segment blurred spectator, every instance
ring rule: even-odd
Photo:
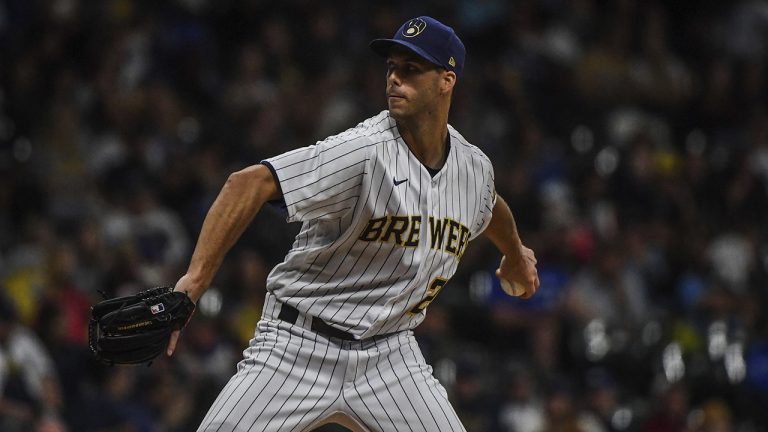
[[[585,428],[580,421],[580,415],[579,403],[570,382],[561,378],[557,378],[550,383],[546,392],[544,413],[546,420],[546,425],[542,430],[548,432],[593,432]]]
[[[612,376],[610,372],[601,368],[596,368],[587,371],[585,379],[586,395],[586,407],[579,420],[580,426],[585,430],[592,432],[615,432],[635,429],[633,412],[627,408],[621,407],[622,399],[621,388]]]
[[[139,398],[140,390],[137,386],[137,369],[123,366],[118,366],[110,369],[108,375],[102,371],[102,381],[99,393],[89,395],[84,404],[79,422],[81,430],[132,432],[147,432],[153,430],[153,417],[147,406]]]
[[[733,428],[730,408],[722,400],[716,399],[709,399],[702,406],[693,413],[689,427],[692,432],[732,432]]]
[[[233,332],[237,337],[241,346],[247,346],[248,342],[254,337],[255,326],[261,316],[264,298],[266,291],[266,278],[269,271],[263,258],[256,250],[244,249],[239,253],[235,262],[236,267],[234,277],[226,283],[226,297],[239,299],[230,314],[229,323]]]
[[[644,13],[644,21],[641,33],[640,54],[630,65],[631,69],[629,73],[632,86],[636,89],[638,102],[644,105],[652,106],[666,112],[674,112],[685,104],[691,95],[693,88],[693,80],[685,65],[677,55],[671,51],[667,34],[668,18],[665,9],[659,5],[651,3]]]
[[[498,403],[488,390],[492,383],[488,381],[488,376],[482,372],[488,365],[489,360],[482,355],[469,351],[460,355],[459,359],[456,364],[456,380],[453,386],[452,404],[467,430],[488,430],[493,428],[497,420],[493,414],[497,409]]]
[[[544,426],[546,422],[544,408],[535,382],[532,376],[521,371],[513,375],[511,384],[509,389],[508,402],[502,406],[500,414],[500,420],[503,430],[507,431],[524,432],[540,432],[544,430]]]
[[[638,330],[649,316],[648,294],[645,282],[638,272],[627,265],[625,249],[615,244],[603,244],[598,250],[594,268],[586,268],[573,278],[568,294],[567,309],[577,322],[584,326],[591,322],[601,322],[610,329],[619,328],[631,331]]]
[[[653,409],[644,425],[643,430],[647,432],[683,432],[687,431],[687,419],[690,407],[688,391],[684,385],[680,384],[668,385],[657,400],[656,405]]]
[[[50,355],[31,329],[18,322],[13,304],[4,296],[0,296],[0,425],[3,431],[18,432],[32,430],[38,422],[50,428],[63,426],[58,418],[62,405],[63,397]]]
[[[2,290],[14,303],[18,320],[25,324],[31,324],[34,320],[36,312],[35,308],[37,300],[43,293],[46,280],[46,259],[47,249],[55,239],[50,222],[44,219],[32,216],[21,225],[22,232],[17,243],[7,256],[3,273]]]

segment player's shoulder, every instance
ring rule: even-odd
[[[474,160],[484,165],[491,165],[490,158],[478,147],[472,144],[457,130],[449,124],[448,129],[452,145],[455,145],[458,152],[465,158]]]
[[[322,141],[330,145],[346,142],[357,142],[363,144],[372,144],[385,142],[394,138],[395,122],[389,115],[388,111],[385,110],[374,116],[362,121],[355,126],[335,135],[330,136]]]

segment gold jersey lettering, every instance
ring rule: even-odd
[[[410,224],[408,216],[391,216],[389,222],[389,223],[380,240],[383,242],[389,242],[394,235],[394,243],[403,246],[403,240],[402,235],[408,228]]]
[[[367,241],[374,241],[378,240],[382,233],[384,227],[388,220],[388,217],[384,216],[386,217],[377,218],[369,220],[369,221],[359,238],[360,240]]]
[[[392,243],[399,246],[408,247],[417,247],[420,239],[422,216],[418,215],[396,215],[370,219],[360,235],[359,240],[370,242]],[[443,218],[439,219],[429,216],[430,249],[441,250],[461,258],[468,243],[470,231],[467,227],[459,222],[449,218]]]
[[[421,216],[411,216],[411,229],[403,245],[407,247],[414,247],[418,246],[420,234]]]
[[[433,249],[442,249],[442,245],[446,226],[444,223],[444,219],[436,219],[430,215],[429,220],[431,239],[430,247]]]
[[[456,254],[459,259],[463,256],[465,250],[468,244],[470,230],[466,226],[460,225],[459,243],[457,249],[457,254]]]
[[[457,249],[454,243],[458,238],[457,231],[459,227],[459,223],[451,219],[447,219],[448,231],[447,241],[445,247],[445,251],[452,254],[457,255]]]

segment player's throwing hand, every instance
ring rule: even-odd
[[[502,257],[499,267],[496,271],[496,275],[503,281],[509,281],[516,284],[524,289],[524,294],[509,293],[520,297],[524,299],[527,299],[534,295],[540,284],[536,266],[537,262],[533,250],[527,247],[522,246],[520,255],[515,259],[507,259],[507,255]]]

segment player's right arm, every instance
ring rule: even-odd
[[[279,199],[281,195],[279,185],[266,165],[256,164],[230,175],[207,214],[202,227],[186,274],[181,277],[175,286],[175,291],[185,291],[195,303],[210,285],[226,254],[266,202]],[[168,348],[168,356],[173,353],[180,332],[173,332]]]
[[[521,284],[526,291],[521,297],[525,299],[529,298],[536,292],[540,283],[536,267],[536,259],[533,250],[523,245],[518,233],[516,223],[511,210],[507,204],[501,197],[497,197],[495,203],[490,221],[483,234],[490,239],[503,255],[500,265],[496,272],[497,277]]]
[[[525,299],[529,298],[536,292],[540,283],[536,267],[536,259],[533,250],[523,245],[518,232],[516,223],[511,210],[505,201],[496,194],[493,168],[489,159],[485,156],[477,159],[480,163],[480,171],[488,174],[483,176],[485,184],[480,192],[482,199],[481,210],[478,214],[480,218],[480,227],[476,232],[481,233],[493,243],[503,255],[500,265],[496,272],[497,277],[503,282],[512,282],[523,288],[525,292],[520,296]]]

